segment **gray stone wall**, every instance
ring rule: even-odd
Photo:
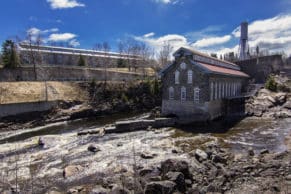
[[[40,112],[49,110],[58,104],[57,103],[56,101],[44,101],[42,102],[31,102],[23,103],[5,104],[0,104],[0,118],[6,117],[8,116],[12,116],[25,113],[36,112]]]
[[[37,80],[40,81],[46,80],[49,81],[79,81],[83,80],[88,81],[94,80],[99,81],[105,81],[105,72],[104,70],[88,68],[69,67],[59,66],[54,67],[37,67],[36,72],[37,70]],[[34,81],[34,72],[33,67],[20,67],[22,68],[8,69],[0,69],[0,81]],[[131,73],[124,73],[107,71],[107,81],[127,81],[136,80],[140,79],[141,81],[145,76]]]
[[[181,100],[181,87],[185,86],[186,90],[186,101],[194,101],[194,89],[195,87],[199,87],[200,91],[200,103],[202,103],[208,100],[208,92],[209,88],[208,81],[208,76],[195,68],[193,66],[190,62],[186,57],[183,57],[182,59],[176,60],[174,65],[172,65],[172,66],[162,78],[163,88],[163,99],[169,99],[169,87],[173,86],[174,90],[174,100]],[[177,69],[180,73],[179,78],[181,79],[180,80],[179,84],[175,84],[175,72]],[[193,72],[192,80],[192,84],[188,84],[188,70],[192,70]],[[185,69],[181,69],[179,65],[183,62],[187,64],[185,65],[187,65]]]

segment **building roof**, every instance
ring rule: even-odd
[[[124,53],[113,52],[109,52],[93,50],[79,49],[74,48],[60,47],[39,45],[31,45],[24,43],[20,43],[19,45],[19,49],[22,51],[30,51],[46,53],[64,54],[71,55],[81,55],[85,56],[102,57],[108,58],[125,59],[137,59],[137,60],[141,57],[137,55],[128,54]]]
[[[182,51],[189,55],[193,55],[193,57],[191,60],[191,64],[196,66],[206,73],[213,74],[218,74],[222,75],[238,77],[246,78],[250,77],[247,74],[241,71],[239,66],[235,64],[230,62],[217,59],[218,58],[211,57],[207,55],[194,50],[182,47],[181,48],[177,50],[174,54],[174,56],[179,56],[179,53]],[[164,74],[174,63],[172,63],[161,70],[160,75]]]
[[[221,66],[229,68],[231,68],[239,70],[240,68],[237,64],[227,61],[223,60],[213,57],[201,52],[191,49],[193,48],[188,48],[182,47],[176,51],[173,55],[175,56],[176,54],[182,50],[188,52],[190,52],[192,54],[204,57],[208,59],[209,59],[210,64],[217,66]],[[196,60],[199,61],[199,59]]]
[[[237,70],[230,69],[216,66],[204,63],[200,63],[202,62],[198,63],[204,68],[208,70],[209,72],[210,70],[210,73],[220,74],[227,75],[243,77],[249,77],[248,75],[241,71]]]

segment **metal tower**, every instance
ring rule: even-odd
[[[244,60],[249,58],[248,53],[248,48],[249,50],[248,45],[248,22],[242,22],[241,25],[241,33],[239,49],[239,58],[240,60]]]

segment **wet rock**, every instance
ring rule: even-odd
[[[224,158],[218,155],[212,155],[211,158],[212,162],[216,163],[220,163],[225,164],[227,163],[227,159]]]
[[[170,181],[159,181],[155,182],[151,182],[146,185],[144,193],[147,194],[172,194],[175,190],[176,184],[174,182]]]
[[[268,149],[264,149],[260,151],[261,156],[262,155],[270,153],[269,152],[269,150]]]
[[[90,193],[91,194],[107,194],[109,191],[101,186],[96,186],[95,189],[94,187]]]
[[[130,194],[130,191],[127,189],[117,185],[116,184],[108,194]]]
[[[152,173],[153,169],[149,168],[145,168],[145,169],[140,170],[139,174],[140,176],[144,176],[148,174]]]
[[[199,188],[195,186],[196,187],[192,187],[187,193],[188,194],[200,194],[201,193]]]
[[[194,155],[197,160],[201,162],[204,160],[207,160],[208,156],[208,154],[202,150],[198,149],[197,148]]]
[[[119,147],[123,146],[123,145],[120,141],[118,144],[117,142],[117,147]]]
[[[87,192],[83,186],[80,186],[72,188],[67,191],[67,194],[86,194]]]
[[[248,155],[250,156],[254,156],[255,154],[253,148],[249,148],[248,151]]]
[[[146,152],[142,153],[141,153],[140,157],[141,155],[141,158],[146,159],[152,159],[157,156],[157,154]]]
[[[281,105],[285,103],[286,101],[286,93],[280,93],[282,92],[278,93],[275,95],[276,104]]]
[[[153,176],[152,178],[151,176],[149,180],[154,182],[157,181],[161,181],[162,179],[162,177],[160,176]]]
[[[43,137],[39,137],[38,141],[38,145],[42,147],[46,144],[44,142],[42,138]]]
[[[181,172],[168,172],[166,175],[166,179],[170,180],[171,181],[176,183],[176,185],[177,189],[181,192],[185,192],[186,190],[186,186],[184,176]]]
[[[81,170],[82,172],[84,168],[82,166],[78,165],[69,165],[71,166],[67,166],[63,171],[63,177],[66,178],[73,176],[81,172]]]
[[[95,145],[92,144],[88,146],[87,150],[94,153],[101,151],[100,147],[99,147]]]
[[[60,189],[54,188],[50,189],[46,194],[61,194],[63,193],[58,190]]]
[[[167,160],[162,162],[161,165],[161,172],[164,177],[168,172],[172,171],[175,172],[181,172],[187,180],[188,179],[192,179],[192,176],[189,170],[189,165],[186,161],[182,161],[173,159],[169,159]]]

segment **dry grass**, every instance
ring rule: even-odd
[[[82,90],[77,83],[67,82],[47,82],[47,84],[44,82],[0,82],[0,104],[18,103],[25,102],[33,102],[46,100],[46,87],[49,101],[58,100],[64,100],[69,101],[74,100],[78,100],[82,101],[88,99],[88,95],[87,91]]]

